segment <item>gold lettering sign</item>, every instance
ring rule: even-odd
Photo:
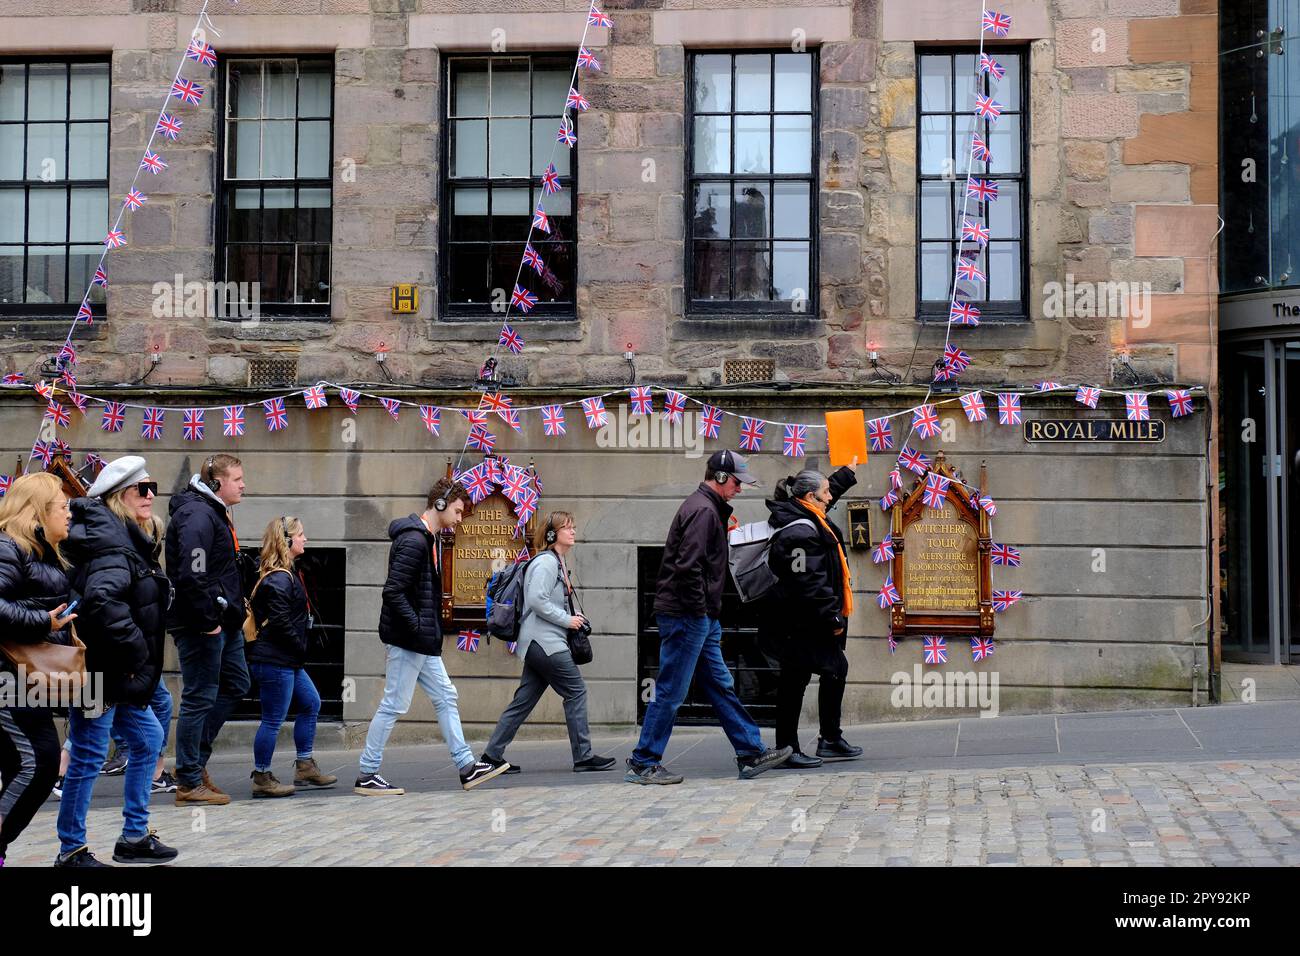
[[[511,537],[517,520],[511,503],[499,492],[483,499],[456,530],[452,563],[452,596],[455,607],[480,606],[484,605],[487,581],[493,573],[513,561],[526,544],[523,537]]]
[[[917,612],[979,611],[979,562],[977,528],[959,517],[951,503],[938,510],[926,508],[921,518],[904,529],[904,600],[909,611]]]

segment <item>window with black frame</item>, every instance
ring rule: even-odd
[[[698,52],[690,57],[687,169],[687,286],[692,313],[735,312],[814,313],[815,299],[817,53]]]
[[[106,60],[71,59],[61,61],[0,59],[0,313],[72,318],[89,288],[91,308],[96,315],[103,315],[103,287],[91,284],[108,228],[108,169],[110,65]]]
[[[977,73],[978,50],[918,51],[918,316],[947,321],[962,216],[988,229],[988,244],[980,246],[969,240],[962,246],[967,259],[975,259],[986,280],[980,283],[963,282],[961,298],[978,306],[984,319],[1027,317],[1027,122],[1023,50],[998,47],[987,52],[1006,72],[1002,79],[991,81],[988,73]],[[968,162],[971,176],[996,184],[997,199],[983,201],[966,196]],[[1000,104],[1001,114],[995,121],[975,116],[976,93]],[[987,159],[969,155],[974,134],[987,146]]]
[[[576,187],[576,151],[557,139],[574,67],[573,57],[540,55],[526,56],[480,56],[448,58],[446,80],[441,289],[444,318],[489,318],[508,303],[516,281],[538,298],[529,315],[536,317],[572,318],[575,313],[576,237],[573,205]],[[551,231],[532,230],[531,244],[542,265],[522,268],[526,242],[538,203],[543,205]],[[551,162],[556,169],[561,190],[544,197],[539,179]]]
[[[258,296],[263,317],[327,318],[330,312],[332,216],[331,188],[333,64],[332,58],[238,58],[223,60],[222,175],[220,179],[217,267],[220,277],[230,283],[259,283]]]

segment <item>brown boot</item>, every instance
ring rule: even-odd
[[[227,805],[232,801],[228,794],[215,792],[201,782],[198,786],[190,788],[178,783],[176,794],[176,805],[180,806],[188,804],[203,804],[215,806]]]
[[[219,795],[226,795],[226,792],[220,788],[212,781],[206,768],[202,769],[202,783],[207,789]]]
[[[307,785],[319,788],[333,787],[337,782],[337,776],[323,774],[314,759],[310,758],[304,760],[295,760],[295,769],[294,786]]]
[[[271,772],[259,772],[255,771],[250,775],[253,782],[252,789],[252,796],[274,798],[291,796],[296,790],[293,786],[280,783]]]

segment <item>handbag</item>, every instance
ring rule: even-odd
[[[277,568],[259,576],[249,596],[245,601],[246,612],[242,628],[246,644],[256,641],[260,627],[265,625],[266,620],[258,624],[255,618],[252,602],[262,581],[269,575],[278,572],[291,573],[285,569]]]
[[[585,620],[579,628],[569,628],[566,632],[566,641],[575,664],[584,665],[591,662],[595,658],[590,639],[592,628],[589,620]],[[569,579],[567,568],[562,565],[562,572],[564,576],[570,614],[579,613],[586,619],[586,615],[579,600],[577,612],[574,608],[576,592]]]
[[[67,707],[79,704],[83,689],[91,685],[86,666],[86,645],[78,638],[74,624],[70,624],[72,643],[67,645],[46,641],[34,643],[23,643],[11,641],[0,641],[0,653],[11,662],[20,674],[25,674],[28,698],[44,696],[47,707]]]

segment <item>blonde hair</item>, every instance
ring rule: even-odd
[[[263,534],[260,555],[260,573],[265,574],[275,570],[294,572],[294,558],[291,552],[289,538],[304,532],[304,527],[300,519],[292,516],[277,517],[269,522]]]
[[[138,518],[131,507],[125,502],[124,497],[126,490],[133,485],[129,485],[106,496],[102,499],[108,508],[120,519],[126,524],[135,524],[150,538],[154,545],[154,558],[159,557],[164,531],[163,521],[156,515],[151,514],[149,518],[143,519]]]
[[[69,566],[57,544],[51,544],[38,537],[37,530],[51,509],[66,499],[60,479],[51,473],[39,472],[21,476],[14,480],[5,496],[0,501],[0,530],[8,535],[28,554],[34,553],[43,560],[47,544],[61,565]]]
[[[553,531],[557,532],[575,523],[574,515],[566,511],[553,511],[548,516],[545,522],[538,526],[534,535],[534,552],[538,553],[553,546],[554,542],[547,543],[546,538],[547,531]]]

